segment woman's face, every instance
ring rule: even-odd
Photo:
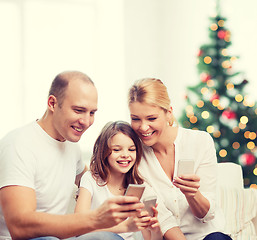
[[[144,144],[148,146],[152,146],[159,142],[162,137],[164,136],[165,137],[164,133],[168,125],[168,121],[170,120],[171,116],[171,111],[166,112],[162,109],[159,107],[154,106],[144,103],[136,102],[134,102],[129,105],[131,119],[131,123],[132,127],[136,132]]]

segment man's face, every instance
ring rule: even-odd
[[[59,141],[63,141],[67,140],[73,142],[78,142],[85,131],[93,124],[95,112],[97,111],[97,100],[98,100],[96,87],[91,84],[78,79],[70,82],[66,90],[62,105],[61,106],[58,104],[58,100],[53,110],[53,137]]]

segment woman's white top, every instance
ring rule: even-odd
[[[200,186],[199,191],[210,201],[210,208],[204,218],[200,219],[194,216],[191,211],[188,203],[183,193],[179,189],[175,187],[162,168],[151,147],[144,146],[144,156],[140,164],[139,169],[141,174],[153,188],[159,197],[165,204],[167,211],[172,212],[176,219],[176,225],[180,227],[181,231],[185,234],[186,239],[191,240],[197,240],[202,239],[211,232],[222,231],[224,228],[225,222],[223,214],[221,210],[215,204],[217,168],[217,160],[213,139],[207,132],[196,130],[187,129],[179,127],[177,136],[175,142],[175,159],[174,178],[177,174],[178,161],[181,159],[190,159],[194,160],[194,173],[200,177]],[[168,230],[166,222],[166,226],[161,225],[162,230],[164,233]],[[162,211],[158,214],[161,218]],[[174,226],[173,222],[170,226]]]

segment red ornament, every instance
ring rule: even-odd
[[[201,49],[200,49],[197,55],[198,57],[202,56],[203,52]]]
[[[248,166],[253,164],[255,163],[255,159],[256,159],[254,155],[251,153],[245,153],[241,155],[240,154],[239,160],[240,164],[244,166]]]
[[[213,94],[211,98],[210,99],[211,103],[212,102],[216,99],[220,99],[220,96],[217,94]]]
[[[211,75],[208,74],[204,72],[200,74],[200,78],[202,82],[206,82],[211,79]]]
[[[224,119],[230,119],[228,120],[235,119],[236,119],[237,115],[236,117],[236,113],[228,109],[223,111],[222,116]]]
[[[217,35],[219,37],[217,38],[224,39],[226,37],[227,33],[227,31],[222,30],[218,31]]]

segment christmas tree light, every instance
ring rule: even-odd
[[[257,188],[257,140],[256,136],[257,120],[257,104],[244,91],[244,87],[249,83],[243,76],[241,72],[235,70],[233,65],[239,58],[230,54],[229,47],[231,44],[231,33],[226,27],[226,18],[222,17],[220,13],[220,8],[218,3],[217,7],[216,16],[210,17],[209,34],[210,43],[202,45],[198,51],[197,58],[197,65],[199,76],[199,83],[194,86],[187,87],[186,99],[187,103],[184,111],[179,119],[180,124],[186,128],[197,129],[206,131],[213,137],[217,153],[218,162],[232,162],[242,165],[244,180],[245,187],[250,187]]]

